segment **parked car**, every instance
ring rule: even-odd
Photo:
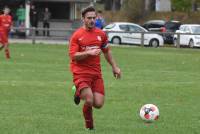
[[[148,33],[148,31],[144,28],[138,25],[133,23],[123,22],[116,22],[108,25],[103,29],[106,33],[107,32],[109,42],[110,42],[114,44],[141,44],[141,33],[147,33],[145,34],[144,35],[144,45],[148,46],[159,47],[157,46],[162,46],[164,45],[162,36],[158,35],[159,34],[154,34]]]
[[[173,36],[175,36],[171,33],[173,33],[177,30],[178,30],[181,24],[181,22],[177,21],[172,21],[156,20],[152,20],[150,21],[149,21],[145,23],[144,23],[143,27],[147,29],[149,31],[161,32],[164,34],[160,34],[163,36],[164,42],[164,43],[173,44]]]
[[[146,22],[141,26],[143,27],[149,31],[164,32],[165,32],[164,26],[166,22],[167,21],[161,20],[151,20]]]
[[[200,47],[200,25],[196,24],[185,24],[180,26],[180,30],[177,30],[176,33],[181,33],[183,34],[180,34],[180,45],[188,46],[192,48],[193,47]],[[177,46],[177,38],[178,38],[177,34],[175,34],[174,37],[174,45]],[[196,34],[194,35],[191,34]]]

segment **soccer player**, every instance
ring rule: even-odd
[[[114,75],[117,79],[120,78],[121,74],[120,68],[117,65],[112,56],[111,51],[107,43],[107,37],[105,33],[100,29],[95,27],[96,12],[94,7],[91,6],[86,8],[82,12],[83,26],[76,31],[72,36],[70,40],[69,49],[69,55],[71,60],[70,67],[71,71],[73,75],[73,81],[76,87],[76,91],[74,97],[74,101],[77,106],[80,102],[80,99],[84,101],[83,109],[82,109],[85,122],[85,127],[90,130],[94,129],[92,110],[93,107],[98,109],[102,107],[104,103],[104,83],[102,77],[100,63],[100,55],[102,51],[105,58],[111,66]]]
[[[1,51],[4,47],[5,51],[5,54],[7,59],[11,58],[10,57],[9,48],[8,40],[8,36],[10,29],[10,28],[12,24],[12,17],[8,14],[10,13],[10,9],[7,7],[5,7],[4,10],[4,14],[0,15],[0,49]]]
[[[95,26],[98,28],[103,29],[103,28],[105,25],[105,21],[102,15],[102,11],[100,10],[98,11],[97,12],[97,18],[96,16]]]

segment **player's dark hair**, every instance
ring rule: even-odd
[[[3,9],[9,9],[10,11],[10,9],[6,4],[6,7],[5,5]]]
[[[93,6],[89,6],[85,8],[84,8],[81,13],[83,18],[84,16],[85,18],[85,14],[88,12],[96,12],[95,8]]]

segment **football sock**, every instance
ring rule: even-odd
[[[88,128],[93,129],[94,125],[93,127],[93,119],[92,110],[92,106],[88,105],[89,104],[84,104],[83,109],[82,108],[83,112],[83,113],[85,120],[85,127]]]
[[[5,54],[7,59],[10,59],[10,54],[9,49],[5,49]]]

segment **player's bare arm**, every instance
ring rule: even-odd
[[[121,78],[121,71],[119,67],[117,65],[114,59],[113,58],[110,50],[107,51],[109,52],[104,53],[104,56],[107,61],[112,67],[112,69],[114,77],[118,79]]]
[[[83,52],[76,52],[74,55],[73,59],[77,61],[82,60],[88,57],[89,56],[96,56],[100,55],[101,50],[99,49],[89,49],[91,50],[87,50]]]

